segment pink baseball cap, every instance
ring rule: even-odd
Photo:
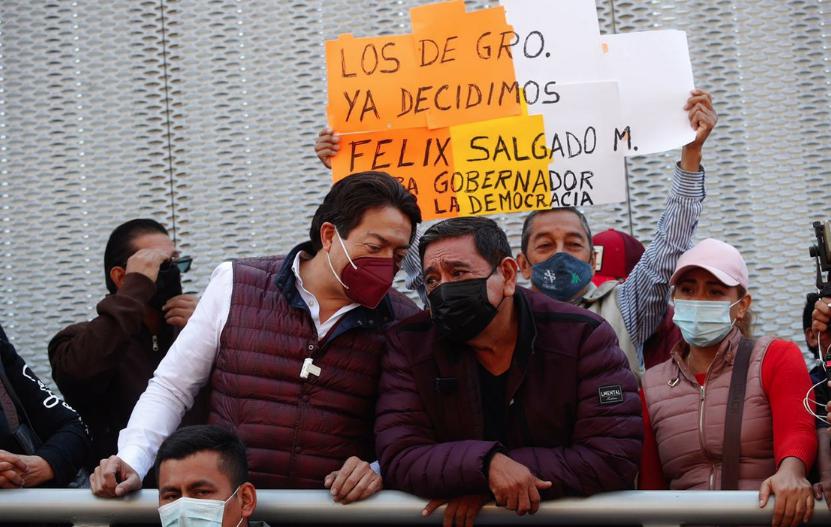
[[[676,269],[670,280],[670,285],[675,285],[682,274],[691,268],[698,267],[708,271],[724,284],[729,287],[740,285],[747,291],[749,281],[746,263],[737,249],[731,245],[716,239],[708,238],[700,242],[691,249],[682,254],[677,263]]]

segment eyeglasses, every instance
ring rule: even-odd
[[[178,268],[180,273],[184,274],[190,270],[193,258],[189,256],[180,256],[180,257],[172,259],[167,262],[171,265],[176,265]]]

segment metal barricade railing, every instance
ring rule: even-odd
[[[770,524],[773,508],[772,502],[764,510],[758,509],[758,493],[745,491],[713,492],[630,491],[604,494],[582,499],[566,499],[544,502],[536,515],[519,518],[509,511],[488,505],[480,513],[476,525],[629,525],[640,524],[652,527],[688,524]],[[385,491],[363,502],[346,505],[334,504],[327,491],[289,490],[258,490],[258,507],[254,519],[267,521],[273,525],[313,523],[318,524],[400,524],[441,524],[442,510],[437,511],[427,520],[420,513],[427,501],[401,492]],[[92,523],[106,523],[153,522],[158,520],[157,505],[158,495],[156,490],[144,490],[122,499],[111,500],[95,498],[88,489],[13,489],[0,491],[0,522],[22,521]],[[831,516],[824,502],[818,500],[811,525],[831,524]]]

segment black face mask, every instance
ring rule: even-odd
[[[160,311],[166,302],[174,297],[182,294],[181,275],[179,268],[174,264],[170,262],[166,262],[160,267],[156,283],[156,292],[149,302],[150,306]]]
[[[488,298],[486,284],[492,273],[487,277],[444,283],[428,294],[431,316],[440,333],[450,340],[457,342],[466,342],[477,336],[487,327],[497,314],[498,309],[491,304]]]

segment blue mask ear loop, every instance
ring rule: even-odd
[[[746,295],[745,295],[741,297],[737,300],[737,301],[731,304],[730,305],[728,309],[728,316],[729,314],[729,309],[733,309],[731,308],[736,305],[744,299]],[[735,324],[738,319],[732,319],[731,317],[731,328],[735,326]]]
[[[241,486],[240,484],[234,491],[225,501],[224,499],[224,504],[226,504],[236,495],[239,490]]]
[[[225,502],[226,505],[237,493],[241,487],[241,485],[239,485],[232,494]],[[244,518],[241,514],[241,518],[235,526],[236,527],[240,527],[244,519]],[[224,514],[224,509],[223,511],[223,516]]]

